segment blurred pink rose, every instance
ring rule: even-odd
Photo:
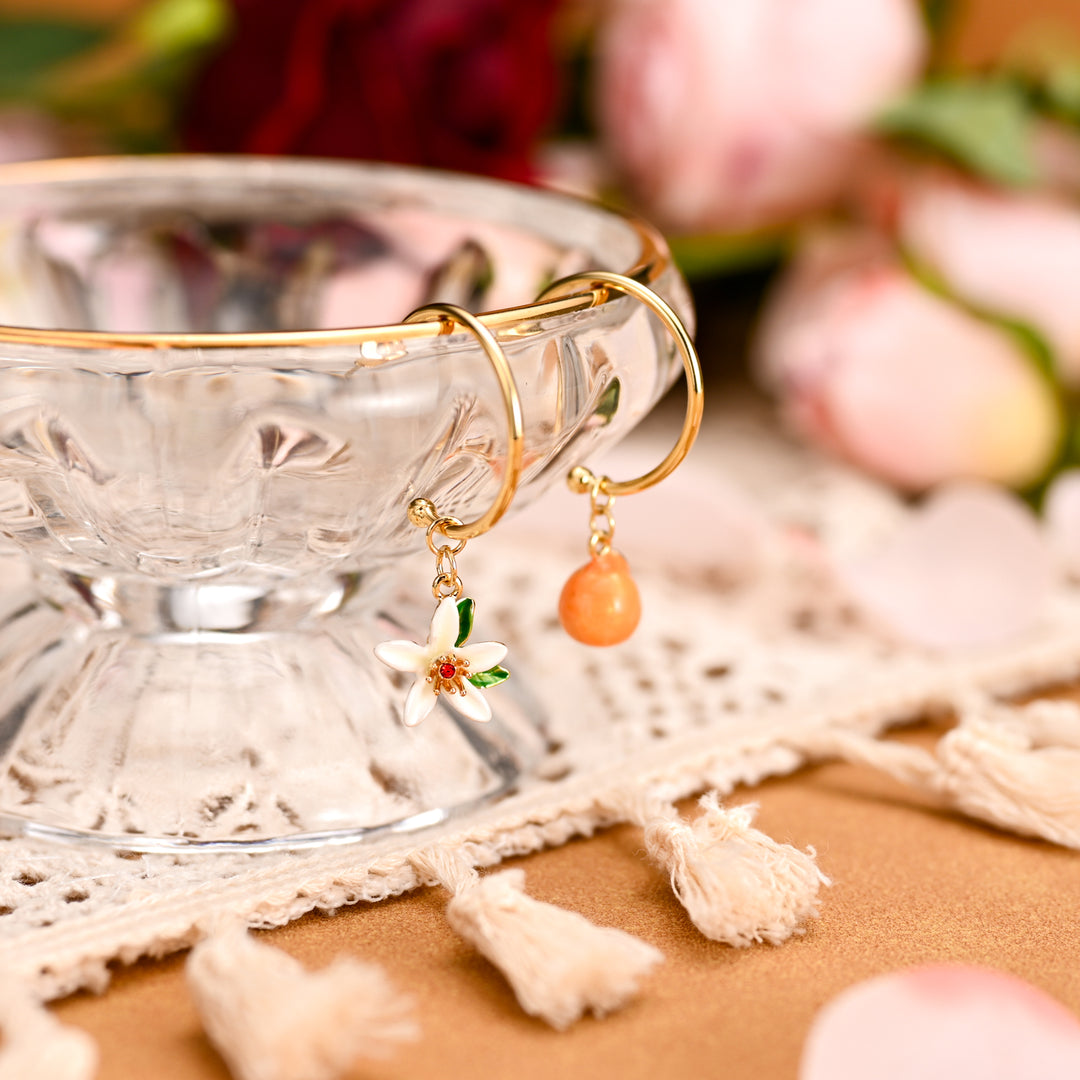
[[[949,288],[966,301],[1001,316],[1023,321],[1041,334],[1052,349],[1062,378],[1073,385],[1080,385],[1080,306],[1077,302],[1077,285],[1080,280],[1080,208],[1063,197],[1041,193],[1005,192],[934,175],[915,182],[903,195],[898,222],[900,242],[944,279]]]
[[[1059,473],[1049,486],[1044,499],[1042,510],[1049,542],[1062,570],[1074,580],[1080,580],[1080,468],[1073,467]]]
[[[595,200],[601,200],[605,188],[611,185],[610,164],[602,150],[591,140],[567,140],[553,140],[541,146],[538,154],[536,179],[539,184],[576,197]]]
[[[749,229],[781,221],[830,200],[843,184],[857,149],[856,132],[888,101],[916,78],[924,56],[925,36],[916,3],[905,0],[621,0],[601,28],[596,89],[600,123],[612,153],[647,210],[662,223],[675,228]]]
[[[56,157],[76,152],[71,137],[65,134],[54,121],[38,113],[28,110],[12,108],[0,111],[0,164],[5,163]]]
[[[1073,126],[1041,119],[1033,128],[1031,144],[1041,184],[1048,189],[1067,195],[1075,196],[1080,195],[1080,133]]]
[[[1011,337],[922,288],[899,266],[877,238],[863,234],[823,235],[805,246],[766,307],[756,346],[763,378],[779,395],[783,411],[797,430],[852,462],[906,490],[920,490],[947,480],[967,478],[1021,486],[1038,479],[1049,463],[1061,439],[1061,414],[1051,389]]]

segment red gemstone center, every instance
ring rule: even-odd
[[[456,667],[453,663],[445,662],[439,666],[439,675],[444,679],[452,679],[456,673]]]

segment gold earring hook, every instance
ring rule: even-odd
[[[522,408],[516,384],[506,356],[493,333],[472,313],[456,305],[447,303],[433,303],[417,309],[406,317],[405,324],[433,321],[441,323],[440,333],[452,333],[455,323],[472,332],[490,361],[497,377],[504,404],[509,435],[502,484],[494,501],[485,514],[470,523],[440,515],[431,499],[416,498],[409,504],[408,513],[410,521],[429,530],[429,547],[432,528],[450,539],[463,542],[485,533],[498,521],[512,502],[521,474],[524,441]]]
[[[687,329],[670,305],[653,291],[632,278],[613,272],[596,270],[570,275],[554,282],[539,294],[537,303],[572,295],[575,289],[596,292],[596,303],[605,302],[608,291],[616,291],[635,298],[649,308],[671,334],[682,359],[687,387],[687,404],[683,426],[676,444],[660,464],[645,474],[630,480],[617,482],[606,476],[597,476],[584,466],[576,466],[567,478],[571,488],[580,493],[601,493],[612,497],[640,492],[658,483],[669,475],[684,459],[692,446],[700,429],[703,412],[703,384],[699,359]]]

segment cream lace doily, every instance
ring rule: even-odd
[[[560,492],[482,540],[485,555],[461,566],[483,615],[483,633],[511,644],[511,659],[549,715],[539,766],[514,794],[482,811],[423,833],[319,852],[251,855],[138,855],[0,839],[0,968],[28,978],[48,998],[106,983],[108,962],[168,953],[193,943],[222,915],[239,915],[256,927],[282,924],[311,910],[382,899],[416,886],[407,854],[437,838],[480,867],[611,824],[614,796],[630,787],[658,786],[673,799],[713,786],[721,791],[799,767],[799,755],[783,743],[784,735],[816,725],[842,725],[872,731],[949,703],[972,686],[1002,695],[1075,676],[1080,655],[1080,590],[1062,584],[1042,624],[1023,640],[992,651],[943,658],[890,640],[859,619],[827,572],[784,535],[812,534],[839,548],[886,528],[907,511],[883,492],[836,466],[810,459],[756,421],[713,419],[695,454],[674,479],[641,499],[641,516],[619,515],[619,546],[634,563],[645,606],[644,624],[629,644],[593,652],[567,639],[554,620],[555,599],[568,572],[582,559],[587,507]],[[645,459],[659,446],[646,437],[627,456]],[[426,591],[430,570],[425,563],[409,582]]]

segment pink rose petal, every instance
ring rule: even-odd
[[[905,199],[900,225],[903,242],[942,276],[956,293],[980,307],[1029,323],[1044,335],[1053,349],[1061,372],[1074,384],[1080,379],[1080,318],[1076,317],[1074,284],[1080,274],[1080,214],[1069,200],[1045,194],[1024,194],[984,189],[965,184],[935,181],[916,186]]]
[[[1064,570],[1074,576],[1080,576],[1080,469],[1069,469],[1057,476],[1048,489],[1043,508],[1044,516],[1049,542]]]
[[[1049,190],[1068,197],[1080,194],[1080,134],[1069,125],[1043,119],[1033,125],[1031,147],[1043,185]]]
[[[926,36],[913,5],[905,0],[724,0],[668,0],[606,5],[598,36],[595,92],[599,125],[610,153],[651,215],[678,229],[750,229],[788,220],[831,201],[850,178],[861,147],[854,135],[889,101],[915,80],[925,53]]]
[[[840,334],[833,340],[844,343],[842,355],[823,390],[823,399],[837,436],[853,461],[905,489],[920,490],[946,479],[972,477],[1021,486],[1040,476],[1056,447],[1059,421],[1053,397],[1008,337],[898,275],[884,275],[849,297],[848,311],[840,313]]]
[[[1011,337],[917,284],[874,235],[858,231],[819,232],[805,244],[766,305],[756,342],[757,362],[765,382],[778,394],[784,415],[801,434],[872,474],[906,490],[921,491],[954,479],[978,479],[1022,487],[1041,477],[1060,444],[1062,414],[1051,389]]]
[[[70,134],[63,131],[54,120],[43,113],[21,108],[8,108],[0,111],[0,163],[5,163],[58,157],[75,151]]]
[[[933,965],[885,975],[856,984],[829,1002],[816,1017],[803,1052],[798,1080],[1076,1080],[1080,1075],[1080,1022],[1058,1002],[1027,982],[995,970],[958,965]]]
[[[960,482],[940,490],[879,549],[841,565],[837,571],[856,604],[900,636],[918,644],[941,649],[978,647],[1007,641],[1027,631],[1040,619],[1054,583],[1053,559],[1036,517],[1022,501],[998,488]]]

